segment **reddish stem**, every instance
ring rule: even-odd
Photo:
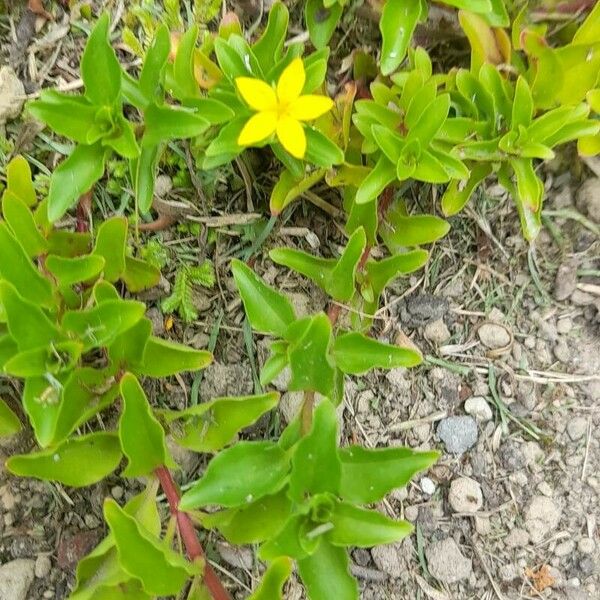
[[[155,232],[164,230],[169,228],[172,224],[176,222],[176,218],[172,216],[164,214],[159,214],[159,217],[155,220],[151,222],[147,223],[142,223],[137,226],[140,231],[151,231]]]
[[[224,587],[217,575],[206,559],[205,554],[199,541],[193,524],[188,514],[178,509],[180,497],[179,492],[170,472],[164,465],[155,470],[156,475],[167,498],[171,513],[176,519],[179,532],[185,546],[188,557],[192,562],[198,558],[204,559],[204,582],[214,600],[231,600],[230,594]]]
[[[91,212],[92,196],[92,189],[82,195],[79,199],[76,210],[76,232],[83,233],[89,231],[89,224]]]

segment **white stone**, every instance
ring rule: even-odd
[[[578,543],[578,547],[579,551],[583,554],[592,554],[595,549],[595,541],[591,538],[585,537],[580,539]]]
[[[587,433],[588,423],[586,419],[582,417],[574,417],[568,422],[567,427],[567,432],[569,436],[572,441],[576,441],[584,437]]]
[[[0,128],[7,120],[17,118],[21,112],[25,98],[25,91],[22,83],[12,68],[8,66],[4,66],[0,68]]]
[[[34,569],[35,561],[30,559],[17,559],[0,566],[0,600],[27,600],[28,591],[34,579]]]
[[[483,422],[491,420],[493,417],[493,413],[492,409],[484,397],[480,396],[474,396],[465,400],[464,408],[466,413]]]
[[[426,494],[431,496],[435,493],[436,487],[435,483],[428,477],[423,477],[420,482],[421,490]]]
[[[448,498],[450,505],[455,512],[462,513],[474,513],[482,507],[483,503],[483,498],[481,488],[478,482],[468,477],[459,477],[451,482],[449,494]]]
[[[492,349],[498,349],[506,347],[511,342],[511,337],[507,329],[503,326],[491,323],[486,323],[480,327],[477,332],[480,340],[485,347]]]
[[[556,545],[554,550],[554,554],[559,557],[569,556],[575,549],[575,542],[572,540],[567,540]]]
[[[35,559],[34,571],[35,577],[42,579],[48,576],[51,570],[51,563],[50,559],[47,555],[41,554]]]

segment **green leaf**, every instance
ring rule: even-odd
[[[258,41],[252,45],[252,49],[264,73],[267,73],[281,58],[288,27],[289,17],[289,13],[287,8],[283,2],[276,2],[272,7],[269,13],[267,25]]]
[[[121,278],[125,283],[129,291],[133,293],[139,292],[155,286],[160,281],[160,270],[152,265],[142,260],[128,256],[125,256],[125,270],[121,273]]]
[[[426,214],[418,215],[405,215],[404,207],[401,203],[397,203],[387,212],[385,221],[381,223],[379,232],[390,252],[395,254],[407,247],[416,246],[432,243],[444,237],[450,229],[450,224],[445,220],[435,216]]]
[[[114,282],[118,280],[125,268],[126,238],[127,240],[127,219],[124,217],[112,217],[101,224],[97,231],[93,255],[101,257],[105,259],[104,274],[104,279],[110,282]]]
[[[423,149],[427,148],[434,137],[442,127],[448,115],[450,107],[450,94],[443,94],[438,96],[428,105],[423,110],[415,124],[411,126],[407,138],[407,144],[413,140],[418,140]]]
[[[58,482],[73,487],[81,487],[90,485],[102,480],[117,468],[122,456],[117,434],[102,432],[97,432],[91,434],[71,438],[56,447],[49,449],[24,455],[16,455],[9,458],[6,463],[8,470],[16,475]]]
[[[105,346],[109,344],[120,334],[131,328],[143,317],[145,310],[145,305],[140,302],[129,300],[114,300],[105,302],[91,309],[76,311],[66,311],[62,320],[62,326],[66,332],[70,332],[79,337],[84,344],[84,349],[88,350],[92,348]]]
[[[290,171],[285,168],[282,172],[272,191],[270,201],[270,211],[273,216],[279,215],[283,209],[322,179],[325,173],[324,169],[319,169],[308,175],[305,175],[298,181]]]
[[[527,127],[530,125],[533,117],[534,107],[531,91],[525,78],[521,75],[517,81],[516,85],[512,111],[511,128],[516,131],[520,126]]]
[[[351,332],[336,336],[332,352],[336,366],[348,374],[363,374],[374,368],[383,368],[388,369],[398,367],[403,367],[407,368],[415,366],[422,362],[422,355],[414,349],[385,344],[357,332]]]
[[[53,430],[48,442],[54,444],[62,442],[77,428],[113,402],[118,397],[118,385],[114,378],[105,371],[89,367],[83,367],[73,370],[63,387]]]
[[[187,109],[151,104],[145,112],[145,126],[144,135],[142,141],[142,146],[153,146],[163,141],[173,139],[186,139],[196,137],[206,131],[209,127],[209,123],[205,118],[198,114]]]
[[[337,600],[359,600],[357,581],[350,574],[348,570],[348,556],[345,549],[334,546],[323,540],[313,554],[298,561],[298,572],[305,586],[310,600],[329,600],[333,598]],[[396,4],[392,2],[387,4]]]
[[[198,27],[194,25],[186,31],[180,39],[173,66],[173,78],[175,85],[174,95],[181,100],[199,96],[199,87],[196,81],[194,70],[194,55],[195,47],[198,35]]]
[[[91,249],[91,237],[89,233],[80,233],[53,229],[48,236],[48,250],[49,254],[54,254],[65,257],[75,257],[83,254],[87,254]]]
[[[600,6],[596,2],[592,9],[578,29],[573,37],[572,43],[579,45],[596,43],[600,38]]]
[[[283,587],[292,573],[293,561],[286,557],[282,557],[272,562],[267,569],[257,589],[249,596],[248,600],[283,600]]]
[[[395,542],[401,540],[412,532],[414,528],[410,523],[391,519],[376,511],[363,509],[344,502],[337,502],[331,520],[333,528],[327,539],[336,546],[371,547]]]
[[[86,96],[96,105],[109,105],[115,102],[120,94],[121,84],[121,69],[113,49],[109,43],[109,15],[105,12],[99,19],[91,33],[83,53],[80,66],[81,74],[85,87]]]
[[[61,372],[71,370],[80,358],[82,346],[76,342],[69,341],[53,344],[48,347],[39,347],[24,351],[17,354],[4,363],[4,370],[6,374],[21,378],[46,376],[48,374],[55,375]]]
[[[356,273],[357,267],[366,245],[365,230],[361,227],[354,231],[339,259],[327,259],[319,258],[298,250],[286,248],[275,248],[269,254],[271,259],[275,262],[288,267],[310,278],[336,300],[342,302],[348,302],[354,294]]]
[[[170,376],[185,371],[196,371],[204,368],[212,362],[212,353],[193,349],[188,346],[151,336],[147,342],[142,363],[131,370],[138,374],[158,378]]]
[[[326,47],[338,23],[342,13],[342,6],[339,4],[334,4],[330,7],[324,9],[323,0],[307,0],[305,8],[305,19],[311,42],[319,49]]]
[[[290,343],[288,354],[291,372],[291,378],[288,387],[289,391],[316,391],[327,397],[331,397],[334,391],[334,382],[335,372],[329,350],[331,342],[331,324],[327,316],[322,312],[313,317],[299,320],[294,323],[288,328],[285,337]]]
[[[385,156],[381,156],[373,169],[358,188],[355,200],[356,204],[365,204],[377,198],[389,184],[396,180],[397,176],[396,171],[396,164],[390,162]]]
[[[109,347],[108,352],[111,361],[122,370],[128,370],[142,363],[147,344],[152,332],[152,324],[149,319],[143,318],[130,329],[116,337]],[[98,302],[114,299],[112,295],[106,298],[102,299],[102,292],[98,285],[93,288],[97,303]]]
[[[381,15],[380,28],[383,40],[381,51],[381,71],[383,75],[389,75],[401,64],[405,57],[411,39],[422,12],[422,2],[418,0],[406,0],[402,2],[386,2]]]
[[[60,407],[60,399],[62,391],[64,377],[59,376],[49,381],[46,377],[32,377],[25,379],[22,398],[23,407],[33,428],[36,440],[40,446],[44,448],[50,445],[53,436],[56,420]]]
[[[326,137],[323,133],[312,127],[306,126],[304,129],[307,141],[307,146],[305,160],[323,168],[331,168],[332,166],[341,164],[344,160],[344,152],[335,143]]]
[[[289,495],[295,502],[300,502],[308,495],[314,495],[320,493],[329,492],[338,495],[341,478],[341,464],[337,454],[337,420],[336,409],[330,401],[324,399],[314,411],[313,423],[310,431],[297,445],[292,460],[292,467],[289,485]]]
[[[119,437],[123,453],[129,461],[122,474],[125,477],[149,476],[156,468],[165,465],[173,467],[174,463],[166,447],[164,430],[153,414],[144,391],[134,375],[127,373],[122,378],[120,384],[120,390],[123,401],[123,409],[119,422]]]
[[[6,175],[7,189],[23,201],[29,208],[37,203],[36,195],[32,180],[31,170],[27,161],[23,156],[18,155],[10,161],[6,167]]]
[[[229,507],[240,506],[276,492],[284,485],[289,471],[289,456],[274,442],[263,442],[239,442],[234,446],[224,450],[212,459],[203,475],[181,498],[180,507],[183,511],[213,504]]]
[[[544,190],[543,183],[537,176],[531,159],[518,158],[510,160],[510,164],[515,172],[517,183],[516,192],[513,196],[520,217],[523,234],[528,241],[535,239],[541,228],[541,217],[542,201]]]
[[[233,259],[232,264],[233,276],[243,302],[247,317],[254,330],[263,333],[269,333],[283,338],[289,326],[295,319],[295,314],[291,303],[287,298],[265,284],[249,267],[239,260]]]
[[[27,107],[32,116],[48,125],[54,132],[80,143],[87,143],[89,131],[95,127],[97,107],[91,104],[85,97],[65,94],[57,91],[48,89],[42,90],[39,100],[29,103]]]
[[[144,214],[148,213],[152,205],[154,194],[154,187],[156,176],[157,165],[160,154],[160,145],[153,146],[142,146],[140,156],[136,159],[130,161],[130,168],[134,185],[135,195],[138,205],[138,209],[140,213]]]
[[[0,222],[0,257],[0,277],[13,286],[24,299],[39,305],[52,306],[54,302],[50,282],[37,271],[23,248],[9,230],[5,223]]]
[[[177,426],[175,430],[175,438],[178,444],[198,452],[206,452],[217,451],[233,441],[237,433],[242,429],[256,422],[262,415],[276,406],[279,398],[279,393],[273,392],[255,396],[218,398],[182,411],[174,411],[165,415],[168,422],[177,421]]]
[[[199,566],[188,562],[180,555],[168,547],[141,527],[133,516],[129,516],[113,499],[106,499],[104,505],[104,515],[115,541],[119,557],[119,563],[124,570],[133,577],[140,580],[145,591],[153,595],[161,596],[178,595],[188,579],[198,571]]]
[[[204,527],[210,529],[217,528],[222,535],[231,543],[241,545],[241,544],[260,543],[276,535],[283,527],[290,515],[292,504],[284,488],[278,493],[266,496],[243,506],[210,513],[199,513],[198,517]]]
[[[434,451],[426,452],[414,451],[408,448],[401,448],[367,449],[357,446],[337,450],[342,467],[341,474],[340,495],[342,499],[352,503],[361,504],[368,504],[382,500],[388,492],[397,488],[404,487],[416,473],[430,467],[439,457],[439,453]]]
[[[379,261],[369,260],[366,265],[367,276],[378,296],[390,282],[400,275],[405,275],[414,272],[426,264],[429,255],[427,251],[421,249],[417,249],[380,260]]]
[[[137,142],[135,132],[132,124],[121,115],[117,115],[115,119],[115,126],[111,134],[102,138],[101,141],[102,145],[112,149],[123,158],[134,159],[140,155],[140,149]]]
[[[198,99],[186,100],[185,106],[194,108],[198,114],[212,125],[215,125],[228,123],[233,119],[236,114],[232,108],[221,101],[211,98],[196,98]]]
[[[3,280],[0,284],[0,303],[5,313],[9,331],[12,337],[16,342],[19,350],[23,351],[42,346],[48,346],[65,339],[54,324],[39,307],[23,298],[12,285]]]
[[[29,257],[35,257],[47,252],[48,245],[46,240],[39,231],[32,214],[26,203],[10,190],[5,190],[2,200],[2,210],[4,218],[18,241]]]
[[[109,533],[93,551],[80,561],[77,567],[77,579],[75,591],[69,596],[70,600],[97,600],[98,593],[102,599],[102,594],[108,594],[114,590],[114,586],[124,587],[131,576],[121,568],[113,534]],[[133,497],[124,507],[124,511],[136,519],[141,527],[155,536],[159,535],[161,527],[157,506],[156,498],[157,484],[153,482],[141,493]],[[112,600],[110,594],[106,600]]]
[[[240,55],[230,46],[228,42],[218,37],[215,41],[215,52],[220,67],[227,78],[231,81],[238,77],[252,77],[253,74]]]
[[[147,50],[142,69],[140,73],[139,82],[139,86],[140,90],[145,97],[148,103],[155,102],[157,97],[161,95],[160,84],[163,71],[168,59],[171,44],[168,28],[163,24],[157,30],[151,45]]]
[[[106,152],[101,143],[98,142],[92,145],[78,145],[72,153],[54,170],[50,182],[48,201],[48,217],[51,222],[57,221],[74,205],[81,195],[88,191],[104,175]]]
[[[471,169],[471,174],[466,183],[464,181],[452,180],[449,184],[442,198],[441,203],[442,211],[445,216],[452,216],[458,213],[468,202],[474,191],[487,175],[491,173],[492,168],[489,163],[475,164]]]
[[[45,266],[51,274],[56,278],[57,282],[60,287],[67,287],[80,282],[85,282],[97,277],[105,267],[105,260],[102,256],[87,255],[71,258],[67,258],[55,255],[49,255],[46,260]]]
[[[22,427],[21,421],[4,400],[0,397],[0,437],[10,436],[21,431]]]

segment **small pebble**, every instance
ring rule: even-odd
[[[478,437],[478,433],[476,421],[470,416],[459,416],[445,418],[440,422],[437,428],[437,434],[445,445],[447,452],[458,455],[462,454],[475,445]]]
[[[36,558],[34,567],[34,571],[35,577],[42,579],[48,576],[51,570],[51,563],[50,558],[46,555],[41,554]]]
[[[474,513],[482,507],[483,503],[482,491],[478,482],[468,477],[460,477],[452,481],[448,498],[450,505],[455,512],[462,513]]]
[[[117,485],[118,486],[114,486],[111,490],[111,494],[114,499],[118,500],[122,498],[124,493],[124,491],[122,487]]]
[[[592,554],[595,549],[595,544],[594,540],[588,537],[583,537],[585,538],[580,539],[578,543],[578,547],[579,551],[583,554]]]
[[[411,522],[415,522],[418,518],[419,510],[417,506],[407,506],[405,509],[405,519]]]
[[[574,551],[575,547],[575,542],[572,540],[567,540],[567,541],[560,543],[556,546],[554,550],[554,554],[559,557],[563,557],[569,555]]]
[[[492,409],[484,397],[480,396],[475,396],[466,400],[464,406],[465,412],[478,420],[483,422],[491,420],[493,417]]]
[[[582,417],[574,417],[568,422],[567,427],[567,433],[572,441],[576,441],[584,437],[586,434],[588,426],[588,423],[586,419]]]
[[[427,324],[424,329],[423,336],[429,341],[436,344],[444,344],[451,336],[450,332],[442,319],[438,319]]]
[[[430,496],[434,494],[436,489],[435,483],[428,477],[423,477],[420,482],[421,489],[425,494],[430,495]]]
[[[505,327],[491,323],[486,323],[480,327],[477,332],[479,338],[483,345],[490,349],[497,350],[505,347],[509,345],[511,340],[511,337],[508,331]]]
[[[573,327],[573,323],[571,319],[569,318],[562,318],[564,319],[559,319],[557,323],[557,330],[559,333],[564,335],[569,333],[572,329]]]

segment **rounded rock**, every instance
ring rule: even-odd
[[[511,336],[506,328],[503,326],[491,323],[484,323],[477,331],[481,343],[489,349],[496,350],[503,348],[509,345],[511,341]]]
[[[35,561],[34,570],[35,577],[41,579],[46,577],[50,574],[51,568],[51,563],[50,559],[47,555],[41,554],[37,556]]]
[[[468,477],[459,477],[451,482],[449,494],[448,498],[450,505],[455,512],[460,513],[474,513],[482,507],[483,503],[483,497],[481,488],[478,482]]]
[[[432,543],[426,549],[425,553],[429,570],[432,576],[442,583],[455,583],[461,580],[469,578],[472,573],[472,561],[464,556],[453,538],[446,538],[446,539]]]
[[[438,319],[427,324],[424,329],[423,336],[429,341],[436,344],[443,344],[452,336],[446,325],[442,319]]]
[[[437,428],[437,434],[444,444],[448,452],[454,454],[459,455],[464,453],[476,444],[478,436],[478,431],[476,421],[470,416],[458,416],[445,418],[439,424]]]
[[[479,421],[485,422],[491,420],[493,417],[493,412],[489,404],[483,396],[476,396],[469,398],[465,401],[464,408],[466,413],[474,417]]]
[[[428,477],[423,477],[420,482],[420,486],[422,491],[426,494],[431,496],[435,493],[436,487],[434,482]]]

